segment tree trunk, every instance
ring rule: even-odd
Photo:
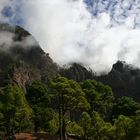
[[[10,140],[10,119],[11,118],[7,119],[6,126],[6,131],[7,139]]]
[[[64,117],[65,117],[64,101],[64,99],[62,98],[64,98],[62,93],[59,93],[59,127],[60,131],[59,129],[60,133],[60,140],[67,140],[66,133],[66,126]]]
[[[38,125],[36,121],[34,123],[34,132],[37,133],[38,131]]]
[[[59,134],[60,140],[62,140],[63,135],[62,132],[62,109],[60,105],[59,110]]]
[[[65,120],[63,119],[62,132],[63,136],[63,140],[67,140],[66,131],[66,127]]]

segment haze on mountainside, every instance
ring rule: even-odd
[[[112,64],[118,60],[122,60],[140,67],[140,62],[139,64],[140,56],[140,41],[139,43],[140,35],[139,22],[140,14],[140,10],[139,8],[140,4],[139,0],[131,1],[133,0],[97,0],[52,0],[54,1],[46,0],[35,0],[37,1],[29,0],[21,0],[20,2],[17,0],[0,0],[0,18],[1,22],[5,22],[19,25],[23,27],[33,34],[38,41],[45,52],[48,52],[54,61],[61,65],[68,64],[74,62],[83,63],[87,67],[91,68],[98,73],[104,71],[108,72],[111,68]]]
[[[50,77],[55,75],[57,71],[57,66],[52,60],[49,56],[49,55],[44,52],[40,47],[38,43],[30,33],[23,29],[18,26],[11,26],[7,24],[0,24],[0,86],[4,86],[8,84],[9,83],[16,84],[24,89],[27,87],[25,86],[36,80],[36,81],[40,81],[42,80],[46,81]]]

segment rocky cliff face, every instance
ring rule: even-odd
[[[117,63],[113,65],[112,70],[106,75],[100,76],[95,78],[98,80],[104,83],[105,84],[107,84],[112,87],[114,93],[116,97],[129,96],[134,98],[135,100],[140,101],[140,69],[137,68],[131,65],[124,63],[126,62],[118,61]]]
[[[66,78],[72,79],[78,82],[79,82],[89,79],[93,79],[94,78],[94,74],[92,70],[88,70],[83,66],[77,63],[75,63],[71,64],[68,68],[61,68],[60,70],[60,74],[63,76],[68,77]]]
[[[58,67],[57,66],[49,56],[49,55],[44,52],[40,47],[37,41],[28,32],[21,28],[17,26],[12,26],[5,24],[1,24],[0,27],[0,85],[4,85],[8,83],[15,83],[23,87],[35,80],[40,80],[45,79],[45,80],[52,76],[54,76],[57,72]]]

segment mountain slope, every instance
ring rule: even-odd
[[[89,79],[93,79],[94,78],[94,74],[92,70],[88,70],[83,66],[77,63],[72,63],[74,64],[70,65],[70,67],[66,68],[61,68],[59,71],[60,75],[61,75],[70,79],[72,79],[79,82]]]
[[[10,82],[15,83],[21,86],[25,87],[25,85],[30,83],[31,81],[36,80],[42,80],[42,79],[46,80],[57,73],[57,66],[49,56],[49,54],[46,54],[40,47],[37,41],[28,32],[21,28],[17,26],[11,26],[7,24],[1,24],[0,27],[0,77],[0,85],[4,85]]]
[[[118,62],[114,64],[111,71],[106,75],[100,76],[95,78],[98,80],[104,83],[105,84],[109,84],[107,85],[111,86],[115,96],[117,97],[128,96],[133,97],[136,101],[140,101],[140,69],[137,68],[131,65],[124,63],[126,62],[119,61]]]

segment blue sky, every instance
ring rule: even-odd
[[[23,26],[24,22],[24,20],[22,18],[22,14],[20,10],[22,9],[22,0],[21,1],[15,0],[1,0],[0,4],[1,3],[0,11],[1,11],[0,15],[1,15],[0,21],[3,22],[9,23],[14,25],[14,24],[18,25]]]
[[[3,8],[2,13],[5,17],[9,17],[9,19],[12,15],[13,17],[14,12],[10,6],[7,6]]]
[[[89,10],[92,14],[97,16],[98,15],[105,12],[109,14],[112,20],[115,24],[124,24],[127,19],[130,15],[133,16],[134,20],[133,18],[134,26],[134,28],[139,28],[140,20],[139,21],[140,17],[140,0],[133,0],[135,1],[131,0],[85,0],[86,4],[87,3]]]

